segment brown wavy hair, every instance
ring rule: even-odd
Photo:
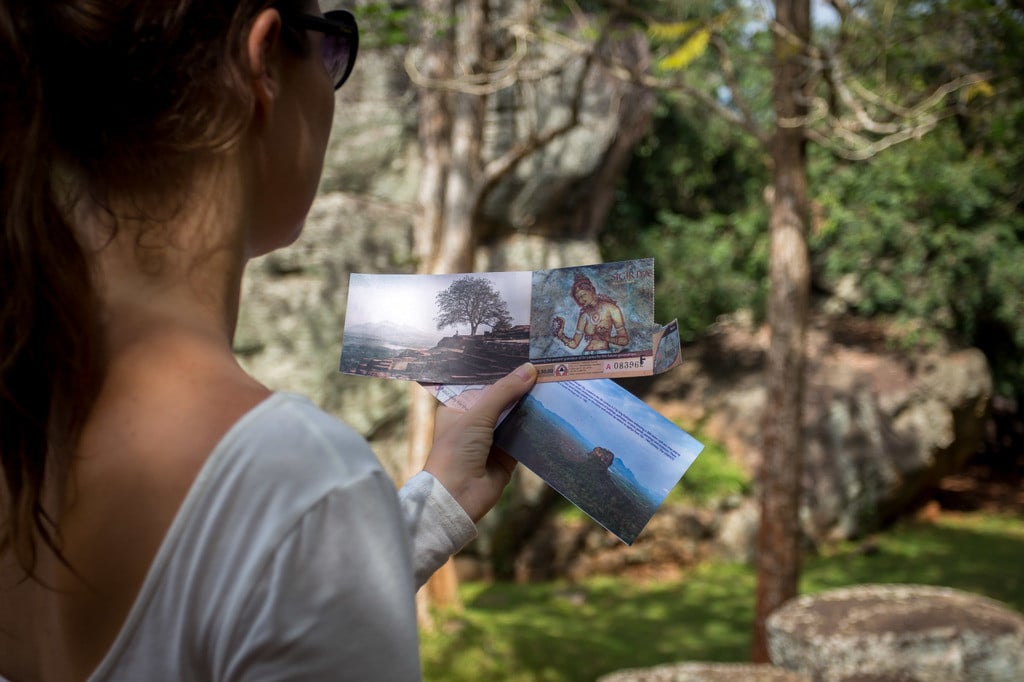
[[[112,230],[126,217],[109,208],[166,206],[167,199],[186,186],[201,159],[235,144],[253,112],[244,39],[258,12],[271,5],[296,4],[259,0],[5,0],[0,9],[0,161],[0,553],[12,552],[28,576],[33,576],[41,541],[61,558],[59,530],[53,512],[43,504],[43,489],[52,481],[61,483],[104,376],[104,348],[90,258],[79,241],[69,218],[71,206],[84,197],[106,210]],[[284,32],[296,50],[303,50],[304,34]]]

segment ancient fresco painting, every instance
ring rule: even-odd
[[[530,331],[530,358],[540,368],[542,380],[597,378],[604,376],[627,376],[648,375],[653,372],[653,330],[661,328],[654,323],[654,259],[634,260],[534,272]]]

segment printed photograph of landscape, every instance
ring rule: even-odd
[[[701,443],[611,380],[600,379],[537,384],[495,431],[495,443],[536,474],[592,518],[627,544],[632,544],[671,490],[678,482],[703,448]]]
[[[442,275],[351,275],[339,368],[343,373],[440,383],[493,383],[529,359],[531,272],[499,272],[493,273]]]

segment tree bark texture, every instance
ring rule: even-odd
[[[418,210],[413,229],[413,250],[418,262],[418,272],[433,273],[444,235],[446,196],[451,160],[451,96],[447,91],[437,88],[421,88],[419,92],[418,137],[423,164],[417,198]],[[453,6],[451,0],[421,0],[422,70],[427,77],[439,80],[450,78],[453,72],[455,49],[452,27]],[[419,385],[410,384],[409,417],[409,447],[403,479],[408,479],[422,469],[432,445],[436,400]],[[429,609],[433,605],[458,606],[457,581],[453,566],[450,562],[433,575],[415,597],[420,627],[429,628],[434,624]]]
[[[450,118],[448,93],[441,89],[421,88],[418,93],[418,139],[422,161],[422,166],[417,198],[418,213],[414,222],[413,249],[420,273],[429,272],[433,256],[439,250],[442,227],[445,185],[450,161]],[[422,69],[425,76],[438,80],[450,77],[454,55],[453,36],[441,24],[445,0],[424,0],[422,34],[423,64]]]
[[[756,662],[768,662],[765,622],[771,612],[797,594],[800,569],[800,542],[799,509],[803,449],[802,420],[805,344],[810,288],[807,231],[809,213],[806,168],[806,143],[802,120],[806,113],[805,98],[807,48],[810,38],[810,0],[775,0],[776,18],[773,105],[777,122],[771,152],[774,188],[769,193],[770,215],[770,284],[768,318],[771,335],[766,368],[767,396],[763,428],[764,433],[761,476],[761,520],[758,541],[757,591],[752,659]]]
[[[454,104],[451,113],[451,161],[448,171],[443,210],[443,228],[438,252],[434,254],[433,272],[446,274],[471,271],[473,265],[474,227],[478,198],[483,187],[481,155],[487,99],[485,95],[457,92],[452,95]],[[455,46],[461,68],[468,74],[477,74],[481,69],[487,25],[487,0],[474,0],[470,2],[457,3],[453,15],[457,27]]]
[[[496,150],[485,146],[485,125],[493,92],[505,92],[516,84],[503,84],[502,66],[511,54],[511,42],[502,48],[502,22],[491,22],[490,13],[499,5],[504,16],[523,10],[512,3],[496,3],[485,0],[421,0],[421,51],[418,70],[425,79],[419,90],[419,137],[424,163],[419,190],[419,209],[414,230],[414,248],[420,272],[443,274],[475,271],[485,201],[498,182],[511,177],[519,163],[580,125],[579,107],[595,59],[587,57],[574,89],[572,115],[563,125],[542,123],[537,130],[514,131],[506,147],[491,160],[484,157]],[[647,128],[653,108],[653,96],[644,88],[635,88],[628,101],[616,103],[630,114],[621,118],[625,128],[605,157],[606,172],[597,177],[598,193],[611,196],[614,183],[628,159],[628,152]],[[409,474],[419,470],[430,448],[433,423],[433,399],[417,386],[411,395],[410,422]],[[432,605],[451,605],[458,597],[451,561],[428,582],[418,599],[423,600],[426,592]],[[583,204],[597,203],[581,214],[578,205],[567,216],[578,219],[580,231],[593,240],[597,223],[603,220],[611,204],[607,201],[593,201],[593,183]],[[646,43],[634,38],[628,57],[647,60]],[[539,7],[525,2],[527,24],[534,18]],[[424,604],[420,615],[429,613]],[[499,80],[488,84],[492,75]]]
[[[424,166],[418,195],[420,212],[414,232],[414,252],[419,259],[419,271],[425,273],[452,273],[472,271],[474,214],[481,185],[481,153],[486,96],[452,92],[439,88],[420,88],[419,136]],[[455,2],[451,0],[421,0],[424,73],[430,78],[441,80],[453,78],[457,54],[462,69],[471,74],[479,70],[484,48],[487,23],[487,1]],[[435,399],[418,386],[413,385],[410,406],[408,474],[413,474],[422,468],[432,444]],[[429,606],[457,607],[459,603],[457,578],[453,562],[449,561],[434,574],[416,598],[421,626],[431,625]]]

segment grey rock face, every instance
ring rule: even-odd
[[[804,415],[805,443],[802,524],[806,536],[814,542],[858,537],[874,530],[909,507],[942,477],[959,469],[980,446],[993,386],[986,360],[978,350],[970,349],[910,358],[887,349],[884,344],[866,344],[841,337],[836,328],[822,322],[809,332]],[[721,324],[710,337],[685,350],[682,366],[639,387],[651,405],[685,424],[701,424],[703,433],[722,443],[754,476],[759,466],[764,404],[763,369],[767,338],[766,331],[731,322]]]
[[[908,682],[1010,682],[1024,679],[1024,616],[994,600],[949,588],[908,585],[864,585],[804,596],[788,602],[769,617],[767,625],[770,656],[773,664],[806,674],[817,682],[850,682],[868,680],[904,680]]]
[[[243,301],[235,339],[236,352],[245,368],[272,389],[301,393],[374,440],[375,449],[391,473],[397,472],[404,449],[404,424],[401,417],[410,387],[407,383],[339,374],[338,368],[349,273],[357,271],[393,272],[410,260],[409,218],[387,206],[352,195],[336,193],[322,194],[315,203],[300,240],[293,246],[252,261],[243,282]]]

